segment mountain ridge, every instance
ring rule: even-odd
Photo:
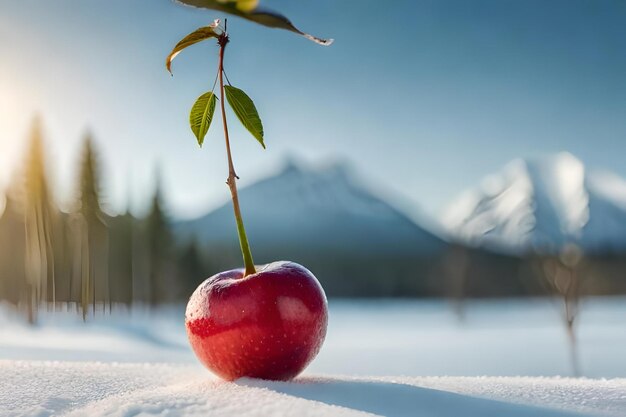
[[[320,248],[344,251],[381,252],[396,251],[422,253],[431,253],[443,247],[444,242],[432,232],[418,224],[408,215],[362,185],[352,169],[341,163],[336,163],[320,168],[312,168],[290,158],[279,173],[260,180],[240,190],[240,202],[251,245],[297,245],[303,248]],[[176,222],[177,233],[185,238],[194,235],[203,244],[236,243],[235,225],[230,201],[195,219]]]
[[[441,221],[449,236],[468,244],[516,254],[532,251],[554,253],[569,245],[575,245],[587,252],[612,252],[626,250],[626,181],[611,173],[587,169],[579,159],[566,151],[542,158],[512,160],[500,171],[485,178],[480,185],[467,190],[449,206]]]

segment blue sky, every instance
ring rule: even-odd
[[[225,60],[231,83],[247,91],[256,103],[265,124],[267,151],[263,150],[249,134],[232,123],[235,163],[244,185],[277,170],[289,154],[315,165],[340,160],[349,162],[355,171],[386,195],[415,204],[428,215],[436,216],[456,195],[514,158],[569,150],[591,167],[608,169],[626,177],[626,5],[621,1],[542,1],[478,0],[474,1],[268,0],[263,3],[283,12],[305,31],[337,41],[327,49],[287,32],[259,27],[235,18],[228,20],[232,41]],[[129,194],[137,207],[152,191],[157,163],[161,168],[171,214],[190,217],[227,200],[225,151],[219,123],[214,124],[201,151],[187,126],[187,112],[197,96],[211,88],[217,63],[217,47],[211,42],[190,48],[175,60],[173,79],[162,65],[169,50],[185,34],[221,15],[179,6],[168,0],[0,0],[0,186],[5,185],[19,160],[33,114],[39,112],[43,119],[54,180],[62,197],[70,196],[81,137],[89,127],[98,141],[104,171],[106,202],[115,209],[125,208]]]

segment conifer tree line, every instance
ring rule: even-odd
[[[5,301],[25,314],[31,322],[36,322],[38,307],[74,309],[84,317],[119,306],[139,303],[152,306],[184,300],[202,280],[214,272],[209,257],[203,254],[194,241],[181,243],[175,240],[169,219],[163,209],[163,198],[158,181],[148,214],[142,218],[137,218],[128,212],[116,215],[107,214],[102,208],[101,174],[94,140],[89,134],[84,136],[74,194],[68,209],[61,210],[56,203],[49,181],[45,144],[40,122],[35,121],[31,131],[25,156],[5,194],[4,210],[0,204],[0,301]]]

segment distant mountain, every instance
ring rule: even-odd
[[[360,185],[344,167],[335,165],[320,169],[311,169],[290,161],[280,173],[240,190],[240,202],[248,235],[254,249],[279,246],[306,251],[314,251],[319,249],[340,251],[344,253],[413,254],[427,255],[441,249],[444,245],[441,240],[415,223],[406,215]],[[184,237],[195,235],[200,242],[206,244],[237,244],[237,237],[231,204],[229,200],[224,205],[200,218],[178,223],[176,227],[179,234]]]
[[[449,208],[441,221],[451,236],[474,245],[515,253],[537,250],[555,253],[566,244],[574,244],[589,252],[601,253],[626,250],[626,181],[611,173],[587,170],[581,161],[569,153],[560,153],[546,158],[527,160],[517,159],[506,165],[502,171],[484,179],[481,185],[462,194]]]

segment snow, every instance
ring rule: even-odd
[[[479,188],[466,191],[445,211],[442,220],[443,227],[452,235],[470,243],[477,243],[494,244],[508,249],[522,247],[527,244],[525,240],[528,233],[535,227],[532,209],[532,184],[528,176],[525,163],[521,160],[514,160],[505,167],[500,175],[491,175],[484,179]]]
[[[480,185],[465,192],[445,211],[441,221],[450,236],[478,245],[509,252],[518,253],[534,249],[552,252],[558,251],[568,244],[575,244],[589,251],[618,250],[626,248],[626,201],[624,194],[626,182],[614,174],[586,169],[583,163],[571,154],[564,152],[558,154],[536,159],[517,159],[506,165],[501,172],[488,176]]]
[[[590,174],[588,180],[591,188],[601,197],[611,201],[619,207],[626,210],[626,181],[615,174],[605,171],[597,171]]]
[[[546,300],[514,300],[467,303],[462,322],[444,301],[355,301],[331,300],[330,323],[327,341],[320,355],[304,375],[292,383],[245,380],[229,383],[217,379],[197,363],[186,342],[183,321],[184,306],[159,310],[150,314],[145,310],[99,314],[84,325],[73,313],[43,313],[38,327],[27,326],[5,308],[0,308],[0,416],[292,416],[511,416],[626,416],[626,364],[622,352],[626,341],[626,299],[585,299],[579,323],[580,360],[584,378],[571,378],[566,336],[559,319],[559,306]]]
[[[603,213],[603,215],[593,215],[583,231],[583,238],[589,247],[597,247],[608,246],[608,249],[621,250],[625,249],[626,223],[625,219],[626,213],[626,181],[614,174],[602,171],[598,171],[589,174],[588,181],[590,192],[590,212],[595,213]]]
[[[596,380],[578,379],[477,377],[398,377],[394,378],[320,377],[302,377],[293,382],[275,382],[245,379],[232,383],[221,382],[195,366],[186,365],[0,361],[0,413],[4,416],[116,416],[121,417],[142,415],[177,416],[357,416],[375,415],[396,416],[503,416],[512,417],[543,416],[547,417],[583,415],[594,416],[622,416],[626,408],[626,380]]]
[[[534,212],[536,223],[535,229],[536,231],[535,240],[532,244],[539,247],[554,244],[561,246],[580,237],[581,230],[588,220],[588,195],[585,186],[585,168],[582,162],[569,153],[561,153],[550,158],[535,160],[530,160],[526,162],[528,174],[533,185],[534,199]],[[539,233],[545,233],[547,236],[540,236]]]

